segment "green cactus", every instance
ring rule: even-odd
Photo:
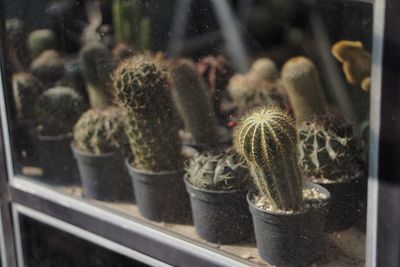
[[[33,59],[40,55],[43,52],[47,50],[51,50],[56,48],[56,37],[55,33],[51,30],[47,29],[39,29],[41,30],[36,30],[30,33],[28,37],[28,47],[31,54],[31,58]]]
[[[139,169],[156,172],[166,171],[181,170],[183,166],[183,159],[181,153],[181,147],[177,128],[175,124],[176,112],[169,94],[166,76],[164,72],[154,60],[149,57],[143,56],[136,56],[121,63],[119,67],[113,72],[113,89],[116,101],[121,108],[126,112],[127,122],[126,130],[128,138],[134,158],[133,166]]]
[[[210,153],[201,154],[192,158],[185,167],[187,180],[194,186],[211,190],[242,190],[248,188],[249,184],[249,173],[244,163],[244,159],[231,148],[230,148],[216,154]]]
[[[21,20],[17,18],[6,19],[6,35],[8,55],[13,71],[22,71],[26,68],[28,61],[27,55],[26,39],[26,35],[27,35],[25,23]]]
[[[39,97],[43,90],[43,87],[39,80],[31,74],[27,73],[18,73],[13,75],[12,80],[12,86],[15,104],[16,109],[17,113],[17,117],[22,120],[29,120],[34,118],[34,105],[37,98]]]
[[[301,208],[303,199],[302,186],[303,183],[296,155],[297,135],[296,130],[292,122],[291,118],[277,108],[263,108],[258,108],[258,109],[244,117],[235,130],[235,144],[236,148],[245,158],[248,163],[254,182],[258,189],[260,196],[267,198],[274,209],[289,211],[297,211]]]
[[[250,79],[258,81],[263,80],[272,82],[276,82],[278,78],[278,71],[276,65],[271,59],[267,58],[260,58],[255,61],[252,65],[248,74],[248,75]]]
[[[326,179],[334,181],[353,177],[362,170],[359,161],[361,142],[354,136],[351,124],[339,116],[328,113],[320,116],[317,116],[313,119],[302,124],[298,131],[299,140],[298,145],[298,154],[299,162],[305,175],[310,179]]]
[[[113,0],[113,21],[115,36],[117,43],[124,43],[129,45],[133,45],[137,49],[142,51],[148,48],[150,40],[150,28],[151,30],[150,20],[142,14],[141,2],[138,0]]]
[[[59,53],[54,50],[46,50],[32,62],[30,68],[31,73],[41,80],[45,85],[52,86],[54,82],[55,82],[62,78],[65,73],[65,62],[63,58]]]
[[[111,106],[105,109],[91,109],[85,112],[74,126],[73,135],[73,142],[75,147],[80,151],[95,154],[100,154],[118,152],[124,153],[125,146],[128,144],[125,132],[125,119],[120,108]]]
[[[90,43],[83,48],[80,53],[79,60],[86,83],[90,104],[92,108],[103,108],[110,105],[112,101],[111,94],[111,83],[110,78],[113,67],[111,52],[103,45],[96,43]]]
[[[313,62],[304,57],[297,57],[291,59],[285,63],[281,74],[283,83],[284,83],[296,120],[296,124],[299,128],[304,121],[308,121],[316,114],[324,114],[327,110],[327,105],[317,70]]]
[[[74,125],[86,108],[83,98],[73,89],[68,87],[55,87],[45,91],[37,100],[35,104],[35,113],[39,134],[47,136],[57,136],[67,134],[71,132]]]
[[[203,80],[197,73],[195,66],[190,60],[181,60],[170,68],[169,76],[172,86],[172,96],[179,113],[181,116],[187,129],[192,135],[194,142],[202,144],[216,142],[218,138],[217,133],[217,120],[213,109],[211,105],[211,100],[209,96]]]

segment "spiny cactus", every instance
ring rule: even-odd
[[[6,20],[6,36],[8,55],[11,64],[14,71],[23,71],[27,65],[28,59],[26,55],[27,54],[26,43],[26,36],[27,34],[25,24],[23,21],[17,18],[11,18]]]
[[[111,104],[111,83],[110,78],[113,67],[112,58],[111,52],[104,46],[100,44],[96,43],[90,43],[83,48],[80,53],[79,59],[84,77],[86,82],[87,92],[88,90],[89,101],[92,108],[103,108]]]
[[[307,121],[316,114],[322,114],[326,112],[327,106],[324,93],[320,82],[318,73],[316,68],[312,61],[304,57],[295,57],[286,62],[282,70],[281,76],[292,107],[295,115],[297,127],[299,126],[305,121]]]
[[[45,85],[51,85],[58,80],[62,78],[65,72],[65,63],[63,57],[59,53],[54,50],[46,50],[32,62],[30,68],[32,74],[39,78]]]
[[[318,116],[311,120],[303,123],[298,130],[299,139],[298,148],[298,155],[300,166],[307,177],[311,179],[320,179],[337,180],[351,178],[360,171],[360,166],[358,161],[360,153],[360,141],[354,136],[351,124],[339,116],[328,113],[324,115]]]
[[[28,39],[28,47],[30,51],[32,59],[36,58],[38,56],[43,52],[47,50],[51,50],[56,48],[56,37],[55,33],[51,30],[47,29],[39,29],[41,30],[36,30],[30,33]]]
[[[257,81],[264,80],[272,82],[274,82],[279,78],[278,76],[278,72],[277,68],[275,64],[271,59],[267,58],[260,58],[255,61],[252,65],[248,74],[249,78]]]
[[[196,72],[195,66],[190,60],[181,60],[170,68],[169,76],[172,86],[172,94],[174,102],[181,116],[188,131],[192,134],[193,138],[196,143],[212,143],[218,140],[217,131],[217,122],[215,114],[210,103],[210,98],[204,83],[200,76]]]
[[[43,87],[40,81],[35,77],[31,74],[27,73],[18,73],[13,75],[12,80],[12,86],[16,109],[18,118],[24,120],[34,119],[34,109],[36,100],[43,91]]]
[[[236,148],[245,158],[248,163],[254,181],[259,191],[259,195],[267,198],[274,209],[289,211],[298,211],[302,204],[302,185],[303,183],[296,155],[297,137],[296,130],[292,122],[291,118],[277,108],[260,108],[244,117],[235,130],[235,144]]]
[[[37,100],[35,106],[35,112],[39,133],[46,136],[56,136],[70,133],[74,125],[79,118],[81,114],[86,108],[86,107],[82,98],[74,89],[66,87],[55,87],[45,91]]]
[[[202,188],[213,190],[243,190],[248,188],[248,184],[249,172],[245,165],[244,159],[231,148],[226,150],[215,153],[209,153],[201,154],[192,158],[188,163],[185,169],[186,171],[186,179],[193,185]]]
[[[136,56],[121,63],[119,67],[113,72],[113,91],[118,105],[122,107],[127,116],[127,135],[134,157],[133,166],[139,169],[156,172],[165,171],[179,170],[183,167],[180,142],[178,134],[178,130],[175,124],[176,112],[169,94],[166,76],[164,72],[154,60],[148,57],[142,56]]]
[[[128,144],[124,128],[125,120],[120,108],[111,106],[105,109],[91,109],[85,112],[74,126],[73,135],[74,145],[79,151],[96,154],[100,154],[118,152],[124,153],[125,146]]]

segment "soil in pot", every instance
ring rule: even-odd
[[[123,156],[117,153],[108,153],[97,155],[89,153],[85,153],[78,150],[71,144],[71,148],[78,165],[79,170],[84,194],[85,197],[92,198],[97,200],[117,202],[131,202],[134,200],[132,183],[125,165],[124,162]]]
[[[305,198],[305,204],[303,210],[296,212],[272,211],[267,203],[259,199],[253,190],[247,194],[247,199],[253,219],[256,241],[260,256],[269,263],[278,266],[304,266],[312,262],[322,255],[324,251],[323,247],[324,233],[323,234],[325,220],[329,207],[328,207],[330,195],[328,191],[321,186],[310,183],[305,183],[304,187],[310,196]]]
[[[246,200],[246,196],[247,190],[236,190],[220,191],[203,189],[192,185],[185,179],[186,189],[190,196],[192,214],[196,230],[199,236],[210,242],[222,244],[228,244],[248,240],[254,237],[253,224]]]

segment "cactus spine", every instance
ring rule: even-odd
[[[114,72],[113,77],[113,90],[118,105],[122,107],[127,116],[127,135],[134,158],[133,165],[139,169],[156,172],[167,171],[173,171],[182,169],[182,161],[180,141],[178,134],[178,130],[175,126],[176,112],[169,94],[166,76],[157,63],[149,57],[141,56],[137,56],[123,62]]]
[[[190,60],[182,60],[175,65],[171,67],[169,75],[172,85],[172,94],[174,102],[181,116],[188,131],[192,134],[193,138],[196,143],[214,143],[217,139],[217,122],[215,114],[211,105],[209,96],[207,90],[203,81],[196,71],[195,65]]]
[[[47,29],[39,29],[41,30],[36,30],[30,33],[30,34],[28,38],[28,47],[30,51],[31,55],[33,59],[40,55],[43,52],[47,50],[51,50],[56,48],[56,37],[55,33],[51,30]]]
[[[302,179],[299,168],[296,153],[296,149],[297,133],[291,119],[284,113],[276,108],[260,108],[244,117],[241,122],[235,130],[235,145],[238,150],[245,158],[249,165],[251,173],[259,192],[260,196],[264,196],[270,201],[273,208],[279,210],[287,210],[298,211],[302,204]]]
[[[327,105],[319,78],[317,70],[314,64],[308,59],[304,57],[295,57],[286,62],[282,70],[281,76],[287,92],[296,120],[297,126],[300,126],[304,121],[308,121],[316,114],[326,113]]]

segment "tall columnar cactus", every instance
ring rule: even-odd
[[[90,43],[81,50],[79,58],[80,63],[85,80],[89,98],[90,104],[92,108],[103,108],[111,104],[111,84],[110,77],[112,73],[113,65],[111,52],[104,46],[100,44],[96,43]]]
[[[285,63],[281,74],[283,83],[284,83],[296,120],[297,127],[299,126],[305,121],[307,121],[316,114],[326,113],[327,105],[324,93],[320,81],[317,69],[316,68],[312,61],[304,57],[297,57],[291,59]]]
[[[304,122],[298,130],[299,140],[298,146],[299,156],[299,162],[305,175],[310,179],[320,179],[337,180],[351,178],[361,170],[359,162],[360,154],[360,141],[354,136],[351,124],[340,117],[332,114],[318,116],[309,122]]]
[[[29,120],[34,118],[34,114],[35,100],[39,97],[43,90],[43,86],[39,80],[31,74],[27,73],[18,73],[13,75],[12,80],[12,86],[16,109],[18,118],[24,120]]]
[[[8,55],[11,64],[14,71],[23,71],[27,65],[28,59],[27,54],[26,39],[27,35],[25,23],[21,20],[17,18],[11,18],[6,20],[6,36]]]
[[[63,58],[59,53],[54,50],[46,50],[32,62],[30,66],[30,70],[32,74],[39,78],[44,84],[48,86],[52,86],[55,82],[62,78],[65,73],[65,62]]]
[[[252,65],[248,74],[249,78],[257,81],[264,80],[272,82],[275,82],[279,77],[277,68],[275,62],[268,58],[260,58],[255,61]]]
[[[86,108],[85,104],[82,98],[74,89],[66,87],[55,87],[45,91],[37,100],[35,106],[35,113],[39,134],[47,136],[57,136],[67,134],[71,132],[74,125]]]
[[[113,21],[115,36],[117,43],[124,43],[129,45],[133,45],[136,49],[140,50],[144,50],[149,47],[150,37],[150,21],[148,17],[143,16],[142,11],[140,0],[113,0]]]
[[[284,113],[277,108],[260,108],[245,116],[235,130],[235,145],[238,151],[245,157],[260,195],[266,197],[270,202],[274,209],[283,210],[298,210],[302,204],[302,185],[303,183],[296,155],[297,135],[296,130],[290,118]]]
[[[210,143],[214,142],[218,139],[217,132],[217,122],[215,114],[210,102],[211,102],[210,98],[203,80],[197,73],[195,66],[190,60],[181,60],[170,68],[169,76],[172,86],[172,96],[179,113],[183,120],[186,128],[192,134],[193,138],[196,143]]]
[[[117,103],[121,106],[126,113],[127,121],[127,135],[134,158],[133,166],[139,169],[156,172],[178,170],[182,169],[183,165],[183,160],[181,154],[181,147],[175,120],[177,115],[170,97],[167,85],[167,79],[165,73],[153,59],[143,56],[136,56],[121,63],[119,67],[113,72],[113,89]]]
[[[74,126],[73,136],[73,140],[74,145],[79,151],[96,154],[112,153],[116,152],[124,154],[125,147],[128,143],[125,132],[125,118],[122,113],[120,108],[111,106],[105,109],[91,109],[85,112]]]
[[[36,30],[30,33],[30,34],[28,38],[28,47],[31,54],[32,59],[36,58],[38,56],[43,52],[46,50],[56,49],[56,37],[55,33],[51,30],[47,29],[39,29],[41,30]]]

